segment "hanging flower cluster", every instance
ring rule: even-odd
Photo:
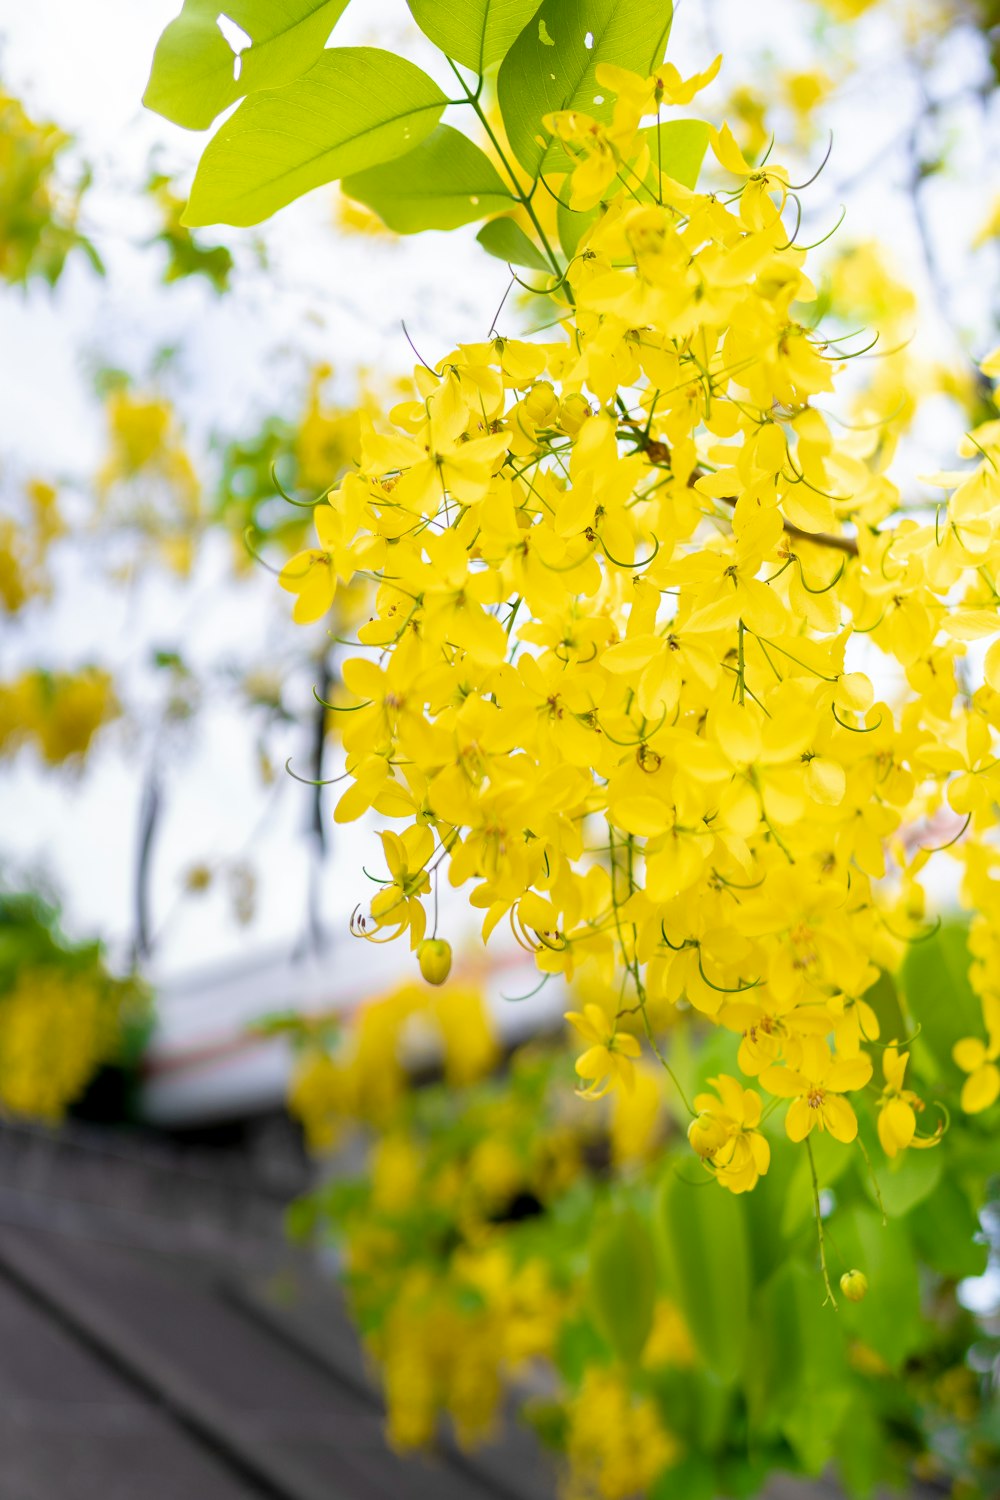
[[[121,712],[111,676],[101,669],[89,665],[74,672],[50,672],[34,669],[7,680],[0,680],[0,759],[14,755],[27,745],[32,745],[47,764],[56,765],[86,758],[95,734]]]
[[[850,1144],[859,1130],[852,1097],[883,1073],[882,1144],[889,1154],[938,1141],[937,1114],[903,1084],[904,1044],[884,1038],[864,993],[927,929],[920,875],[939,846],[966,862],[971,899],[995,905],[993,809],[1000,796],[1000,643],[986,654],[986,685],[971,686],[968,645],[1000,631],[1000,422],[970,433],[962,455],[980,460],[974,470],[931,477],[950,497],[922,516],[889,479],[878,426],[836,433],[824,405],[849,351],[811,322],[816,292],[781,212],[796,189],[781,166],[750,167],[726,126],[712,133],[714,156],[734,185],[723,194],[693,191],[657,169],[657,131],[639,123],[663,104],[687,102],[717,69],[684,82],[667,64],[646,80],[604,65],[597,81],[619,99],[610,126],[570,111],[546,117],[575,166],[559,190],[592,219],[563,277],[548,290],[562,305],[560,337],[531,342],[490,335],[414,372],[414,397],[393,408],[388,425],[362,420],[360,465],[316,506],[317,546],[294,556],[281,574],[301,622],[322,618],[342,585],[369,578],[375,601],[342,678],[357,701],[341,718],[350,782],[335,811],[341,823],[373,810],[396,825],[382,836],[389,876],[356,929],[369,939],[424,939],[428,899],[443,876],[483,912],[483,939],[507,921],[544,973],[596,978],[601,1000],[572,1018],[588,1045],[577,1066],[588,1096],[630,1085],[641,1033],[670,1072],[656,1036],[667,1017],[688,1011],[741,1037],[737,1064],[750,1086],[725,1076],[696,1101],[690,1140],[721,1185],[742,1193],[769,1167],[760,1118],[787,1103],[786,1134],[797,1143],[819,1131]],[[974,975],[984,1003],[984,1035],[963,1041],[955,1058],[970,1075],[964,1106],[981,1110],[997,1096],[1000,925],[983,917]]]

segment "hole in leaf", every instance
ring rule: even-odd
[[[237,23],[224,13],[220,13],[216,19],[216,23],[223,36],[235,53],[239,53],[252,45],[252,37]]]
[[[594,42],[593,33],[588,31],[585,36],[584,41],[585,47],[589,50],[593,48]]]
[[[598,105],[603,104],[604,100],[604,96],[600,95],[595,95],[593,102]]]
[[[227,15],[220,13],[216,18],[216,24],[222,35],[233,51],[234,55],[233,70],[234,80],[238,81],[242,71],[242,51],[252,46],[252,39],[250,35]]]

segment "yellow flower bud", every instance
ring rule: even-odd
[[[709,1156],[725,1144],[731,1133],[724,1122],[709,1111],[703,1109],[688,1127],[688,1138],[693,1149],[702,1157]]]
[[[537,426],[547,426],[554,421],[559,407],[559,401],[551,384],[547,382],[537,382],[526,394],[522,403],[526,415],[531,422]]]
[[[566,397],[559,409],[559,425],[562,431],[571,437],[577,436],[585,420],[592,414],[590,406],[585,397],[579,393],[573,393]]]
[[[847,1299],[853,1302],[860,1302],[866,1295],[868,1288],[867,1278],[863,1272],[857,1269],[853,1269],[841,1275],[840,1282],[841,1291]]]
[[[417,948],[417,955],[421,974],[425,981],[434,985],[440,985],[445,982],[451,970],[452,958],[451,946],[447,941],[439,939],[424,939]]]

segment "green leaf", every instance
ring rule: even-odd
[[[492,220],[479,231],[477,240],[489,254],[508,263],[533,270],[551,273],[552,269],[542,253],[513,219],[508,216]]]
[[[617,1355],[629,1363],[637,1361],[647,1340],[652,1325],[657,1287],[656,1259],[650,1233],[644,1221],[634,1210],[626,1209],[598,1226],[591,1243],[588,1279],[588,1305],[598,1329]]]
[[[666,121],[647,127],[640,132],[640,138],[648,142],[652,166],[666,174],[684,186],[695,189],[710,137],[710,127],[706,122],[692,119]]]
[[[190,226],[221,223],[243,226],[256,224],[310,189],[409,152],[434,129],[448,100],[436,84],[415,65],[388,52],[370,48],[328,49],[308,73],[283,89],[268,90],[247,98],[209,143],[201,159],[183,222]]]
[[[879,1035],[884,1042],[895,1038],[901,1040],[906,1037],[909,1028],[902,1012],[895,980],[889,972],[882,970],[874,984],[865,992],[863,998],[873,1009],[879,1024]]]
[[[599,204],[586,211],[571,210],[561,198],[557,205],[557,230],[561,248],[568,261],[574,257],[584,233],[594,224],[602,211]]]
[[[743,1206],[736,1197],[709,1180],[694,1186],[669,1169],[659,1192],[657,1214],[664,1264],[672,1291],[697,1348],[710,1370],[725,1383],[734,1380],[743,1369],[747,1345],[750,1274]]]
[[[912,1244],[906,1226],[896,1219],[883,1224],[880,1214],[860,1204],[833,1216],[830,1223],[830,1240],[843,1260],[845,1269],[856,1267],[865,1273],[870,1287],[863,1301],[855,1304],[838,1296],[839,1316],[846,1330],[869,1345],[895,1369],[925,1340],[925,1328],[922,1322],[918,1273]]]
[[[865,1112],[860,1117],[860,1129],[878,1185],[877,1194],[871,1171],[858,1171],[866,1193],[873,1206],[882,1206],[890,1218],[902,1217],[932,1194],[940,1181],[944,1163],[942,1147],[907,1149],[890,1158],[885,1155],[878,1140],[874,1119]],[[927,1130],[922,1121],[919,1129]]]
[[[964,923],[955,920],[945,923],[933,937],[910,946],[901,968],[899,979],[909,1013],[921,1028],[919,1040],[930,1051],[940,1070],[957,1081],[962,1077],[950,1056],[954,1043],[964,1036],[982,1034],[982,1017],[980,1004],[969,983],[968,970],[970,959],[967,944],[967,930]]]
[[[716,1476],[714,1466],[705,1456],[697,1453],[688,1453],[677,1463],[664,1470],[649,1490],[649,1500],[697,1500],[715,1500],[717,1493]]]
[[[814,1205],[812,1175],[808,1153],[800,1145],[796,1150],[796,1166],[788,1185],[781,1214],[781,1232],[788,1239],[814,1215]],[[810,1136],[818,1183],[821,1191],[832,1186],[852,1162],[851,1152],[842,1144],[829,1135],[817,1131]]]
[[[949,1175],[942,1178],[932,1194],[909,1219],[908,1226],[923,1260],[941,1275],[957,1279],[984,1274],[990,1250],[985,1242],[977,1242],[975,1236],[981,1232],[978,1218],[961,1187]]]
[[[753,1342],[754,1357],[748,1370],[747,1387],[752,1421],[782,1432],[808,1472],[819,1472],[832,1456],[835,1436],[841,1426],[851,1395],[846,1376],[841,1328],[836,1312],[824,1303],[824,1286],[818,1269],[807,1268],[801,1261],[790,1261],[780,1268],[762,1289],[756,1303]]]
[[[544,0],[534,17],[527,23],[505,57],[497,79],[498,99],[510,146],[520,164],[531,174],[568,170],[569,158],[541,124],[543,114],[562,109],[578,109],[605,123],[611,120],[614,100],[596,84],[595,69],[601,61],[616,64],[646,77],[662,59],[672,19],[672,0]]]
[[[515,201],[485,153],[462,133],[446,125],[439,125],[430,136],[408,154],[344,179],[342,191],[373,209],[392,230],[403,235],[427,229],[448,230],[504,209]]]
[[[223,13],[252,39],[237,57],[218,25],[220,7],[216,0],[185,0],[181,13],[166,27],[157,44],[143,104],[177,124],[193,130],[207,129],[218,114],[245,95],[263,88],[283,87],[313,66],[349,0],[228,0]]]
[[[501,59],[539,6],[539,0],[458,0],[407,0],[410,11],[418,25],[428,38],[451,58],[480,75],[492,64]]]

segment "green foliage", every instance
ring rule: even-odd
[[[626,1362],[634,1363],[642,1353],[652,1327],[657,1289],[657,1273],[655,1252],[648,1226],[635,1210],[626,1209],[598,1224],[591,1242],[588,1287],[590,1304],[596,1325],[612,1349]]]
[[[891,1218],[903,1217],[922,1203],[932,1194],[940,1181],[944,1165],[942,1152],[935,1148],[925,1150],[915,1149],[901,1152],[894,1158],[880,1161],[877,1189],[870,1173],[864,1174],[863,1180],[866,1193],[872,1205],[881,1209]],[[860,1133],[871,1159],[879,1159],[878,1140],[873,1121],[864,1116],[860,1122]]]
[[[195,276],[203,276],[219,294],[228,290],[234,259],[228,248],[221,245],[207,245],[185,228],[181,221],[186,201],[172,190],[172,179],[163,173],[154,173],[147,184],[147,190],[159,206],[163,219],[162,227],[151,242],[161,245],[168,254],[162,281],[169,283]]]
[[[513,218],[505,216],[492,220],[479,231],[476,239],[489,254],[510,264],[537,271],[551,272],[551,268],[545,258]]]
[[[82,198],[91,184],[88,170],[81,173],[73,190],[67,190],[60,182],[60,159],[73,142],[55,123],[31,120],[19,100],[0,89],[0,280],[23,286],[35,278],[54,286],[61,276],[68,257],[75,249],[83,252],[99,275],[104,268],[95,247],[75,226]]]
[[[458,130],[441,124],[421,144],[408,154],[344,179],[343,192],[371,207],[394,232],[407,234],[429,229],[448,230],[503,210],[515,201],[486,154]]]
[[[452,0],[407,0],[411,13],[425,35],[452,59],[480,75],[505,55],[513,41],[538,8],[539,0],[464,0],[459,4]]]
[[[822,1303],[813,1269],[797,1259],[786,1261],[758,1291],[754,1306],[753,1357],[747,1374],[747,1397],[754,1424],[787,1440],[808,1472],[818,1473],[832,1456],[834,1442],[851,1398],[842,1336],[835,1316]]]
[[[223,14],[251,37],[251,44],[239,53],[238,65],[233,49],[218,26],[219,7],[214,0],[185,0],[181,13],[166,27],[158,42],[143,103],[177,124],[193,130],[206,130],[220,113],[248,93],[288,85],[315,63],[348,0],[231,0]]]
[[[0,892],[0,995],[12,988],[22,970],[48,965],[58,965],[73,973],[88,973],[102,965],[102,948],[98,942],[71,944],[60,930],[58,909],[35,893]]]
[[[900,984],[909,1014],[920,1029],[919,1050],[929,1052],[941,1073],[950,1080],[958,1081],[961,1075],[952,1060],[952,1047],[961,1037],[978,1033],[981,1026],[980,1006],[969,982],[969,955],[964,924],[949,920],[930,938],[912,946],[908,951],[900,972]]]
[[[710,128],[705,121],[687,119],[662,121],[658,124],[646,127],[640,134],[649,146],[652,166],[689,188],[695,189],[709,142]]]
[[[561,146],[539,133],[539,117],[549,109],[580,108],[603,122],[611,118],[612,101],[596,92],[597,64],[610,61],[645,75],[662,58],[673,10],[658,0],[502,0],[481,0],[459,7],[436,0],[410,0],[415,21],[449,59],[477,72],[477,89],[463,83],[466,100],[491,138],[495,160],[459,130],[439,123],[447,99],[434,82],[406,60],[372,48],[322,49],[347,0],[321,5],[292,0],[264,15],[259,0],[246,0],[229,15],[253,38],[237,62],[205,0],[189,0],[160,38],[144,103],[180,124],[204,129],[223,108],[248,95],[205,148],[185,213],[175,228],[217,223],[255,225],[310,189],[343,177],[344,192],[373,209],[398,234],[451,229],[523,203],[542,246],[508,215],[487,225],[478,238],[487,252],[515,266],[549,272],[558,269],[531,204],[541,171],[566,171],[572,163]],[[708,126],[691,120],[663,122],[653,143],[656,163],[685,185],[694,185],[707,143]],[[502,59],[496,88],[513,156],[534,178],[528,189],[516,182],[480,103],[482,74]],[[174,239],[170,239],[171,275],[206,274],[220,282],[229,273],[215,253]],[[593,216],[559,206],[559,242],[568,260]]]
[[[568,168],[570,159],[539,123],[544,114],[563,109],[578,109],[603,122],[610,121],[614,101],[596,84],[595,69],[600,62],[613,63],[646,77],[662,59],[672,20],[672,5],[661,0],[545,0],[504,58],[497,79],[498,98],[507,134],[514,156],[531,177]]]
[[[749,1324],[750,1269],[745,1218],[741,1201],[731,1194],[714,1189],[710,1179],[694,1183],[670,1164],[663,1178],[657,1202],[657,1222],[667,1283],[681,1310],[700,1355],[723,1383],[735,1380],[744,1367]]]
[[[987,1268],[988,1247],[979,1231],[979,1221],[967,1194],[951,1176],[942,1176],[934,1191],[910,1217],[908,1225],[921,1258],[940,1275],[952,1279],[981,1276]]]
[[[242,226],[255,224],[313,188],[386,161],[414,147],[434,129],[448,100],[436,84],[415,65],[390,53],[372,48],[329,49],[306,74],[284,89],[267,90],[247,98],[211,140],[199,164],[184,221],[189,227],[219,222]]]
[[[866,1204],[856,1203],[838,1213],[833,1223],[838,1250],[846,1263],[863,1269],[869,1281],[869,1293],[861,1303],[844,1302],[838,1312],[846,1330],[854,1332],[892,1368],[899,1369],[904,1359],[927,1339],[922,1319],[920,1291],[916,1257],[907,1228],[892,1218],[884,1223],[879,1213]]]
[[[559,1382],[558,1396],[527,1416],[550,1442],[563,1449],[593,1370],[618,1370],[638,1400],[653,1396],[681,1455],[648,1490],[660,1500],[756,1494],[767,1473],[777,1469],[814,1475],[834,1461],[850,1494],[867,1495],[877,1484],[905,1483],[915,1457],[963,1451],[962,1473],[975,1472],[972,1440],[988,1445],[988,1407],[980,1407],[963,1362],[975,1326],[954,1300],[954,1278],[983,1271],[986,1246],[975,1241],[990,1165],[980,1150],[981,1125],[958,1114],[952,1126],[956,1179],[921,1163],[918,1191],[905,1168],[895,1173],[873,1134],[874,1110],[861,1115],[874,1169],[891,1215],[886,1225],[850,1149],[814,1132],[813,1149],[824,1204],[826,1248],[834,1288],[842,1272],[858,1266],[870,1282],[863,1302],[829,1304],[821,1277],[809,1164],[776,1122],[767,1122],[772,1165],[753,1192],[737,1196],[720,1190],[681,1147],[676,1126],[662,1149],[625,1179],[593,1136],[593,1115],[576,1115],[577,1147],[567,1138],[569,1063],[559,1048],[516,1052],[509,1073],[462,1088],[437,1083],[403,1095],[375,1134],[370,1171],[333,1184],[304,1202],[292,1217],[298,1236],[331,1235],[353,1251],[349,1289],[355,1314],[381,1356],[392,1358],[386,1332],[404,1285],[419,1284],[429,1325],[460,1308],[469,1341],[495,1341],[495,1309],[469,1286],[469,1267],[479,1255],[504,1256],[512,1268],[544,1267],[551,1282],[543,1316],[553,1324],[550,1357]],[[696,1078],[712,1074],[719,1065],[713,1032],[675,1060]],[[656,1339],[657,1318],[666,1300],[679,1314],[695,1354]],[[391,1192],[383,1175],[404,1141],[421,1166],[416,1180],[408,1166]],[[949,1393],[960,1388],[970,1416],[956,1417]],[[406,1330],[407,1352],[420,1350],[420,1322]],[[502,1143],[503,1171],[495,1178],[493,1143]],[[934,1159],[938,1148],[910,1155]]]

